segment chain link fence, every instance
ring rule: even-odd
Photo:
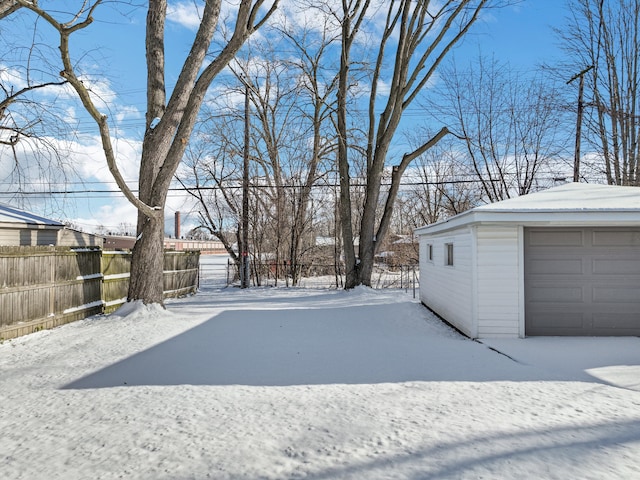
[[[340,289],[344,287],[345,277],[343,267],[333,265],[301,264],[293,266],[281,263],[251,263],[251,286],[291,287],[329,289]],[[374,267],[371,287],[378,289],[402,289],[415,295],[419,285],[419,271],[417,265],[403,265],[391,266],[377,263]],[[239,286],[238,266],[226,256],[210,255],[202,255],[200,262],[200,281],[201,287],[223,288],[229,286]]]

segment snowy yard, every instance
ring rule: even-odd
[[[93,318],[3,343],[0,348],[0,477],[4,479],[289,479],[440,479],[449,478],[640,479],[640,338],[541,338],[476,343],[455,333],[404,292],[357,289],[353,292],[292,289],[221,289],[209,284],[196,296],[168,303],[168,312],[139,308],[128,314]]]

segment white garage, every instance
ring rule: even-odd
[[[449,219],[416,230],[420,243],[420,298],[425,305],[470,337],[520,337],[536,335],[592,335],[603,336],[640,335],[640,188],[574,183],[472,209]]]

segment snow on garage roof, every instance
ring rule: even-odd
[[[567,210],[575,211],[592,210],[640,210],[640,188],[636,187],[577,183],[569,183],[557,187],[478,207],[474,211],[537,211],[544,210],[548,211]]]
[[[62,223],[36,215],[32,213],[14,208],[4,204],[0,204],[0,224],[17,224],[36,225],[42,227],[57,227],[59,228],[65,226]]]
[[[549,189],[474,208],[446,220],[419,228],[415,231],[416,235],[440,232],[471,224],[484,223],[504,223],[528,225],[581,226],[640,226],[640,187],[635,187],[574,183],[570,183]]]

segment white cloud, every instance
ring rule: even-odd
[[[137,218],[137,210],[120,192],[112,194],[99,194],[87,202],[81,197],[77,197],[74,212],[78,212],[71,220],[86,231],[95,231],[101,225],[107,230],[117,230],[121,224],[131,224],[135,230]],[[77,189],[100,190],[117,190],[117,187],[107,167],[99,137],[84,137],[78,142],[72,144],[73,153],[72,157],[77,169],[78,176],[88,183]],[[121,173],[132,189],[137,191],[141,143],[130,139],[114,140],[114,148]],[[165,209],[166,232],[173,232],[174,211],[182,211],[183,234],[193,227],[193,219],[187,214],[193,210],[193,200],[187,193],[171,191],[168,196]]]
[[[325,31],[332,35],[336,35],[340,33],[340,25],[337,17],[341,17],[342,5],[342,0],[326,0],[318,4],[315,8],[301,3],[297,0],[282,0],[274,16],[273,21],[281,24],[285,24],[297,30],[304,29],[320,33]],[[386,11],[383,7],[388,6],[388,0],[373,0],[367,14],[367,18],[369,22],[382,28],[384,25]]]
[[[27,86],[27,82],[20,70],[1,64],[0,65],[0,81],[3,85],[8,91],[14,90],[15,91],[23,88]]]
[[[143,118],[142,112],[137,108],[133,106],[117,106],[117,112],[114,117],[117,122],[121,122],[125,120],[132,119],[139,119]]]
[[[99,136],[84,136],[69,144],[70,155],[80,177],[87,180],[95,180],[106,183],[113,183],[113,178],[108,168]],[[139,141],[122,138],[112,140],[118,167],[125,179],[133,184],[137,183],[138,174],[141,151],[141,145]]]
[[[84,231],[95,233],[103,229],[107,232],[119,230],[122,224],[130,225],[132,230],[130,233],[134,234],[137,217],[136,208],[121,195],[115,195],[107,199],[102,199],[103,203],[92,202],[96,206],[90,206],[78,216],[68,219],[79,227]]]
[[[20,141],[16,147],[19,171],[13,171],[16,162],[9,148],[0,149],[0,176],[5,183],[0,184],[0,189],[6,192],[15,191],[38,192],[59,191],[86,191],[81,195],[76,194],[39,196],[25,196],[34,199],[33,203],[39,204],[42,212],[54,211],[59,206],[58,218],[82,215],[82,217],[93,216],[92,210],[103,204],[112,205],[120,203],[129,204],[119,192],[112,197],[102,191],[118,189],[107,166],[99,136],[83,136],[73,141],[66,141],[52,137],[40,139],[35,145],[28,140]],[[132,188],[137,188],[138,170],[141,148],[140,142],[127,139],[114,139],[114,150],[123,176]],[[50,150],[43,149],[43,145],[48,145]],[[19,203],[20,195],[14,197]],[[2,199],[12,198],[4,195]]]
[[[177,2],[173,2],[168,6],[167,17],[169,21],[191,30],[195,30],[199,27],[201,19],[202,11],[204,7],[203,2],[183,1],[179,1]]]

